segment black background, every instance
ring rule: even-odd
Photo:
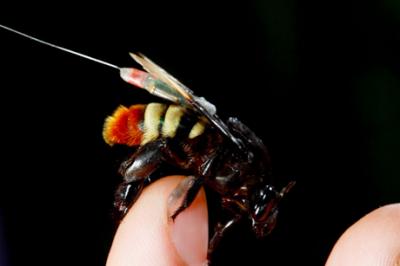
[[[137,66],[128,55],[129,51],[144,53],[199,94],[217,105],[221,117],[237,116],[255,131],[267,144],[271,153],[275,176],[295,176],[299,183],[282,206],[278,227],[270,237],[259,242],[244,224],[234,229],[223,242],[216,261],[221,265],[320,265],[324,263],[336,240],[345,229],[366,213],[384,204],[399,201],[399,136],[400,65],[399,46],[400,7],[394,1],[344,2],[260,1],[242,3],[199,1],[188,4],[144,2],[93,3],[87,6],[70,2],[2,8],[1,23],[43,39],[121,66]],[[116,171],[120,158],[102,142],[101,132],[104,119],[120,104],[146,103],[155,99],[123,82],[115,70],[50,48],[1,30],[0,35],[1,101],[1,218],[8,265],[38,264],[43,265],[104,265],[114,230],[111,215],[113,191],[119,180]]]

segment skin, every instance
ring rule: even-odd
[[[171,176],[159,180],[146,187],[138,200],[133,206],[119,226],[112,245],[107,262],[107,266],[154,265],[178,266],[185,265],[206,265],[208,237],[208,218],[205,194],[202,189],[191,206],[177,217],[174,223],[167,218],[168,208],[167,204],[169,195],[183,177],[179,176]],[[344,232],[335,245],[326,263],[327,266],[348,266],[368,265],[385,266],[400,265],[400,203],[385,206],[373,211],[362,218]]]
[[[179,215],[174,222],[168,219],[168,208],[167,204],[169,195],[172,191],[184,177],[180,176],[173,176],[160,179],[145,188],[140,197],[131,208],[121,223],[116,233],[109,255],[106,266],[117,266],[142,265],[146,266],[155,265],[175,265],[179,266],[184,265],[206,265],[208,238],[208,217],[205,194],[203,190],[198,194],[192,205]]]
[[[352,265],[356,266],[361,265],[367,266],[371,265],[378,266],[400,266],[400,204],[392,204],[377,209],[366,215],[345,231],[343,235],[339,238],[330,255],[326,264],[328,266],[344,265],[343,266]]]

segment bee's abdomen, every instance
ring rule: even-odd
[[[151,103],[146,105],[134,105],[128,108],[123,106],[118,107],[114,113],[106,119],[104,126],[103,133],[104,140],[110,145],[117,144],[122,144],[130,146],[142,145],[159,138],[173,138],[178,136],[192,139],[198,137],[204,132],[206,123],[205,120],[199,118],[186,112],[185,108],[177,105],[170,105],[158,103]]]

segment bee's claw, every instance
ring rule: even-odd
[[[171,193],[169,196],[167,204],[168,212],[168,217],[174,221],[178,215],[188,207],[190,206],[197,194],[202,184],[201,179],[194,176],[188,176],[180,182],[177,186]]]

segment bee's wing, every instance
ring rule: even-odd
[[[191,102],[193,98],[193,92],[163,69],[148,58],[142,54],[138,53],[139,54],[130,53],[133,59],[138,63],[149,73],[154,77],[160,80],[166,84],[188,102]]]
[[[220,130],[222,134],[223,134],[230,139],[237,145],[241,148],[242,146],[241,142],[235,137],[232,134],[226,125],[216,114],[216,110],[215,106],[202,97],[198,97],[194,95],[192,91],[163,69],[152,61],[142,54],[137,54],[131,53],[131,55],[136,62],[140,64],[143,68],[155,78],[160,80],[166,84],[176,94],[180,96],[180,103],[188,107],[196,112],[200,115],[205,116],[214,126]]]

